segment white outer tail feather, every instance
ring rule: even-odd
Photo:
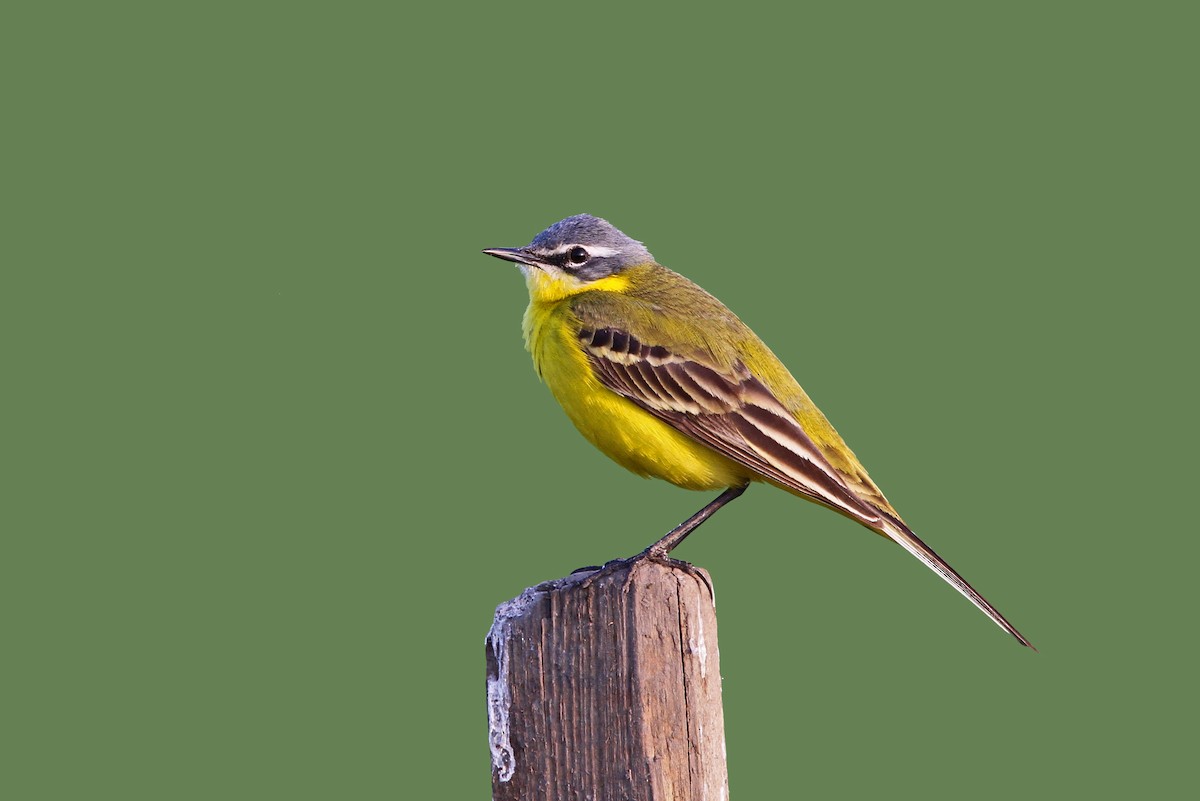
[[[946,562],[902,524],[885,517],[881,527],[884,534],[922,562],[990,618],[1001,628],[1013,636],[1024,645],[1036,651],[1035,647],[984,598]]]

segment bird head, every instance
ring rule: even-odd
[[[532,295],[540,299],[555,299],[591,288],[602,288],[600,282],[620,276],[628,268],[654,262],[653,257],[642,243],[629,237],[604,219],[585,214],[579,214],[559,221],[537,235],[528,246],[517,248],[486,248],[483,253],[518,264],[524,273]]]

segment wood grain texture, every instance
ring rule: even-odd
[[[707,579],[678,566],[643,560],[604,571],[578,574],[539,585],[499,607],[486,645],[490,736],[494,801],[677,801],[724,801],[728,796],[716,618]]]

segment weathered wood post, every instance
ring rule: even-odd
[[[724,801],[728,795],[716,620],[710,582],[704,571],[643,559],[604,570],[584,572],[535,586],[499,606],[486,644],[488,709],[494,801],[701,801]]]

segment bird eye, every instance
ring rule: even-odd
[[[576,246],[569,251],[568,256],[570,262],[574,265],[581,265],[587,262],[589,258],[589,253],[582,247]]]

